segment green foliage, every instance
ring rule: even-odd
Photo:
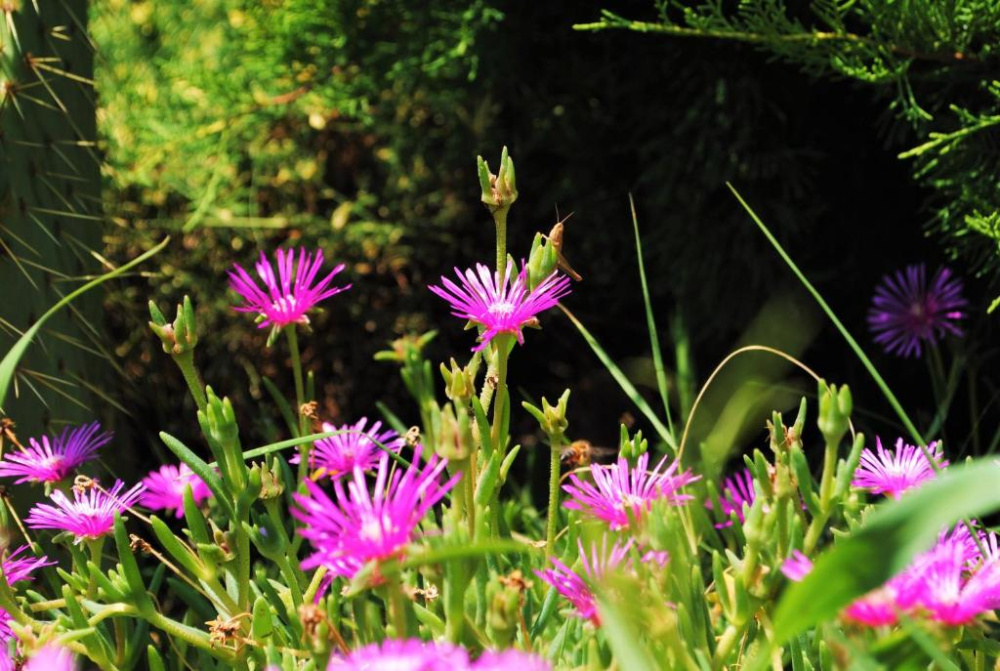
[[[45,311],[82,282],[109,268],[99,253],[103,219],[99,194],[99,157],[95,148],[95,106],[92,85],[93,46],[88,32],[86,0],[68,0],[53,3],[6,3],[0,23],[0,284],[2,288],[4,315],[0,322],[0,350],[5,350],[33,325]],[[108,358],[103,341],[98,299],[89,295],[49,321],[36,335],[40,345],[21,361],[14,380],[16,397],[3,408],[20,423],[26,434],[41,429],[43,423],[84,417],[90,397],[103,394],[96,386],[100,357]]]
[[[851,80],[880,92],[889,102],[889,108],[907,125],[894,135],[918,146],[900,154],[900,158],[913,160],[913,176],[935,192],[931,229],[948,235],[949,245],[977,269],[997,269],[1000,256],[979,236],[968,233],[983,231],[968,222],[1000,210],[997,182],[996,126],[1000,125],[1000,90],[990,67],[997,57],[996,48],[1000,34],[1000,5],[990,0],[894,2],[813,0],[807,6],[790,6],[782,0],[753,0],[735,5],[712,1],[656,1],[654,21],[632,20],[605,10],[599,22],[577,25],[580,30],[624,29],[673,37],[709,38],[749,43],[800,67],[815,77]]]

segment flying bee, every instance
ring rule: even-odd
[[[573,469],[590,465],[595,459],[600,460],[606,460],[617,455],[618,451],[613,448],[593,446],[588,440],[577,440],[562,449],[560,458],[562,463],[569,469]]]

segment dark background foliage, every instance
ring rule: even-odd
[[[194,436],[193,409],[180,377],[145,326],[147,299],[164,307],[189,293],[198,307],[202,339],[197,356],[207,382],[236,400],[248,446],[283,434],[259,379],[266,375],[291,392],[283,342],[265,351],[265,333],[231,310],[225,272],[281,245],[320,246],[331,260],[346,262],[353,290],[330,301],[304,341],[306,367],[315,371],[323,419],[340,422],[377,414],[373,404],[382,399],[408,422],[416,419],[392,366],[372,363],[372,353],[406,332],[441,329],[428,354],[433,361],[464,357],[473,342],[425,286],[453,268],[492,259],[493,227],[479,200],[473,160],[480,153],[495,165],[504,144],[516,161],[520,198],[511,214],[509,250],[526,257],[532,236],[568,214],[565,254],[584,278],[566,303],[653,398],[653,380],[627,196],[635,196],[654,304],[672,370],[675,341],[689,346],[698,385],[737,344],[752,342],[787,348],[831,381],[851,383],[867,428],[893,440],[900,432],[873,383],[727,190],[730,181],[757,210],[869,351],[907,407],[927,425],[933,405],[923,362],[896,360],[877,351],[865,332],[864,317],[877,280],[909,262],[949,263],[962,274],[972,256],[956,256],[949,238],[925,233],[933,195],[895,155],[913,144],[912,125],[887,109],[893,92],[844,80],[818,79],[752,45],[705,39],[675,40],[629,32],[578,32],[571,28],[616,3],[427,3],[344,1],[256,3],[221,0],[190,5],[104,0],[95,6],[94,34],[105,52],[98,74],[107,181],[107,209],[117,224],[107,235],[105,255],[119,263],[171,232],[174,240],[148,275],[117,284],[106,298],[107,331],[127,374],[113,379],[131,414],[116,420],[143,466],[154,464],[158,430]],[[613,445],[621,418],[637,413],[566,319],[553,311],[512,360],[513,387],[535,399],[572,387],[570,436]],[[694,436],[709,441],[728,407],[748,429],[723,436],[736,451],[758,441],[768,407],[788,407],[798,393],[814,393],[805,377],[753,354],[707,396]],[[962,347],[982,371],[988,371],[990,276],[966,277],[972,335]],[[972,410],[964,393],[957,396],[947,428],[956,447],[966,444]],[[745,384],[768,385],[771,391],[735,410],[731,400]],[[998,393],[988,373],[976,380],[980,410]],[[519,414],[516,432],[528,443],[534,435],[531,419]]]

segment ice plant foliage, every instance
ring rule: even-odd
[[[606,535],[599,546],[594,543],[588,556],[582,541],[578,541],[579,554],[584,576],[578,574],[560,560],[554,557],[548,558],[555,568],[536,571],[537,576],[554,587],[558,592],[572,604],[576,615],[599,627],[600,621],[595,596],[592,589],[592,585],[599,582],[608,573],[619,569],[625,563],[632,545],[631,540],[623,544],[617,543],[608,549]]]
[[[8,451],[0,463],[0,477],[16,477],[15,484],[27,482],[52,483],[61,481],[73,472],[79,466],[93,458],[98,449],[109,442],[112,437],[112,432],[101,432],[99,422],[95,422],[76,427],[67,427],[56,437],[43,436],[39,439],[31,438],[28,446],[24,451]]]
[[[916,264],[894,274],[885,276],[876,290],[868,316],[868,324],[878,343],[889,353],[906,357],[921,356],[923,345],[932,345],[949,333],[960,337],[963,333],[959,325],[964,316],[963,310],[968,304],[962,294],[963,284],[946,267],[936,270],[928,285],[925,264]]]
[[[185,491],[189,485],[192,491],[192,497],[196,504],[200,504],[211,496],[211,492],[202,479],[192,472],[186,464],[174,465],[167,464],[148,474],[142,481],[145,488],[140,499],[142,505],[152,510],[162,510],[174,513],[177,518],[181,518],[183,514],[183,504]]]
[[[95,486],[85,490],[75,489],[72,502],[62,491],[54,491],[50,498],[53,504],[39,504],[34,507],[25,521],[29,527],[36,529],[48,529],[69,532],[76,536],[75,543],[96,539],[111,532],[114,525],[114,516],[135,505],[141,497],[145,488],[142,482],[123,492],[125,485],[120,479],[111,489],[106,491]]]
[[[366,428],[367,418],[362,418],[356,424],[337,427],[328,423],[322,423],[322,432],[342,431],[343,433],[316,441],[315,445],[310,455],[310,468],[318,470],[317,477],[328,476],[335,478],[353,472],[355,466],[366,471],[375,467],[386,450],[398,453],[405,441],[392,429],[381,430],[382,424],[378,420]],[[290,463],[299,463],[299,455],[295,454]]]
[[[455,268],[461,287],[446,277],[441,278],[442,286],[430,286],[430,290],[450,304],[455,316],[474,322],[484,328],[479,344],[472,351],[482,351],[497,334],[514,334],[520,344],[524,343],[522,329],[540,313],[554,306],[570,292],[570,279],[556,272],[550,275],[532,290],[528,290],[526,266],[515,275],[515,264],[510,261],[502,278],[482,264],[477,264],[475,271],[468,269],[464,273]]]
[[[898,439],[893,451],[886,451],[877,437],[876,453],[867,448],[862,452],[859,466],[855,472],[853,486],[877,494],[884,494],[897,499],[905,492],[935,477],[935,469],[919,447],[906,444],[902,438]],[[937,442],[932,442],[926,449],[939,469],[947,466],[948,462],[944,460],[941,445]]]
[[[311,542],[315,552],[301,563],[304,569],[326,566],[332,576],[353,577],[368,561],[392,559],[401,556],[406,546],[415,539],[417,526],[433,505],[439,502],[460,478],[458,474],[442,484],[441,477],[448,462],[434,455],[422,466],[420,462],[420,446],[416,446],[410,466],[405,470],[397,469],[387,453],[379,458],[373,493],[369,489],[364,470],[356,465],[350,477],[333,481],[334,499],[317,484],[307,480],[308,494],[295,494],[297,506],[290,511],[302,524],[298,532]]]
[[[564,504],[566,508],[583,511],[607,522],[613,530],[629,526],[630,516],[638,522],[644,513],[649,511],[655,501],[664,500],[673,505],[680,505],[694,497],[680,491],[682,487],[701,478],[688,471],[679,471],[680,463],[675,461],[667,466],[668,457],[664,457],[652,471],[648,471],[649,454],[645,453],[637,459],[635,467],[630,466],[626,459],[620,457],[616,464],[605,466],[593,464],[589,467],[593,482],[586,482],[575,474],[570,475],[570,483],[562,488],[572,497]]]
[[[31,574],[39,568],[55,564],[46,557],[20,556],[29,550],[28,546],[22,546],[7,556],[2,562],[3,575],[8,585],[32,579]],[[13,635],[9,625],[12,616],[0,607],[0,644],[9,640]]]
[[[234,269],[230,273],[230,286],[243,300],[243,304],[236,307],[237,312],[258,313],[260,329],[269,326],[284,327],[290,324],[309,324],[307,313],[324,300],[348,289],[351,285],[331,286],[334,277],[344,269],[344,264],[339,265],[321,279],[317,280],[323,266],[324,258],[321,250],[311,253],[301,247],[296,263],[296,250],[278,250],[276,254],[277,272],[262,250],[255,268],[263,287],[239,264],[234,264]]]

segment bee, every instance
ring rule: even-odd
[[[560,459],[567,468],[572,469],[588,466],[595,459],[607,459],[616,455],[619,451],[613,448],[593,446],[588,440],[577,440],[562,449]]]

